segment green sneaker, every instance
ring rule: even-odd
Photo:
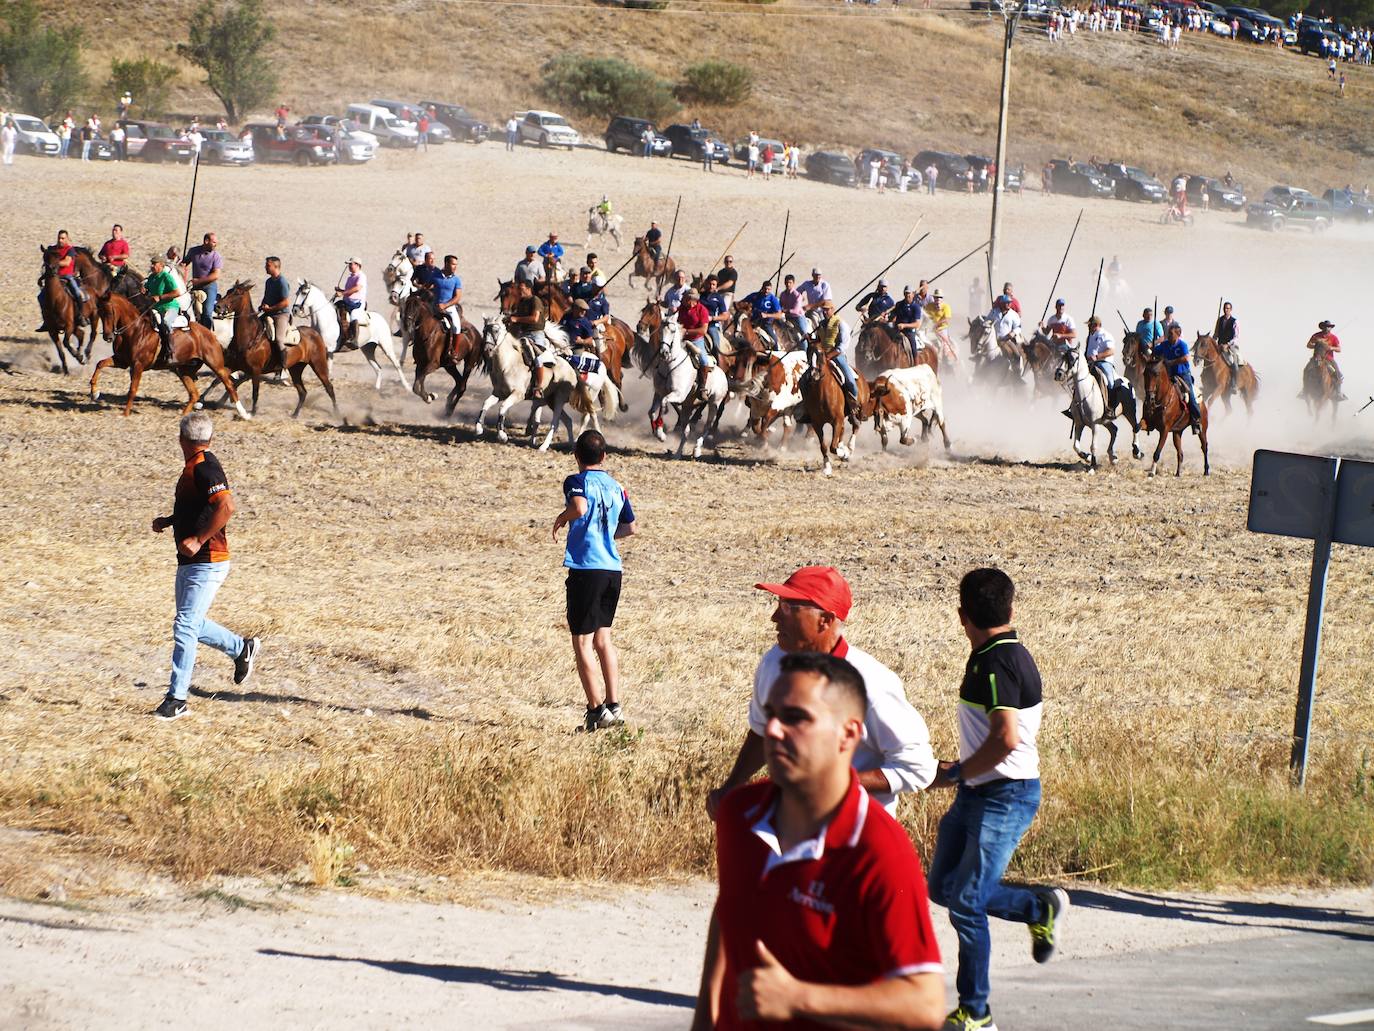
[[[1036,894],[1047,904],[1047,915],[1044,922],[1030,924],[1029,928],[1032,940],[1032,952],[1034,960],[1038,963],[1048,962],[1055,953],[1057,945],[1057,936],[1062,934],[1066,915],[1071,903],[1067,893],[1063,888],[1039,889]]]
[[[948,1015],[942,1027],[942,1031],[997,1031],[997,1027],[993,1021],[990,1011],[983,1017],[974,1017],[965,1007],[961,1006]]]

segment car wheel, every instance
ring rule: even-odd
[[[304,151],[300,151],[295,155],[294,162],[297,166],[304,167],[308,166],[311,162],[310,155]]]
[[[547,148],[549,145],[549,138],[547,134],[541,134],[538,143],[541,148]]]
[[[1269,230],[1273,232],[1278,232],[1284,229],[1286,225],[1286,221],[1284,217],[1280,216],[1276,216],[1269,223]]]
[[[1320,233],[1324,232],[1330,227],[1330,223],[1325,218],[1317,218],[1313,224],[1313,233]]]

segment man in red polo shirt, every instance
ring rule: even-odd
[[[736,1029],[763,1024],[801,1030],[836,1024],[924,1029],[940,1028],[944,1015],[943,977],[919,857],[903,829],[860,785],[851,757],[863,737],[867,699],[862,676],[845,660],[821,653],[802,652],[786,655],[766,701],[765,753],[770,779],[733,790],[720,805],[717,830],[719,893],[711,921],[693,1030]]]
[[[111,238],[103,244],[98,254],[100,260],[110,266],[117,274],[123,271],[130,253],[130,247],[121,225],[114,224],[111,231]]]

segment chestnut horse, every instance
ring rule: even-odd
[[[537,281],[532,288],[532,293],[546,304],[546,317],[555,322],[560,321],[570,306],[570,299],[557,284],[550,285],[547,281]],[[515,281],[498,281],[498,293],[495,299],[499,301],[501,314],[510,314],[519,299]]]
[[[224,352],[226,363],[232,370],[248,375],[252,383],[252,414],[257,414],[261,378],[266,374],[280,372],[284,363],[299,397],[292,418],[298,417],[306,399],[303,372],[307,365],[312,368],[329,396],[337,415],[337,402],[330,375],[328,351],[321,335],[310,327],[292,327],[298,335],[297,342],[281,341],[282,362],[278,363],[271,343],[252,303],[250,283],[238,281],[216,301],[214,315],[219,318],[233,317],[233,328],[230,343]]]
[[[936,347],[924,346],[917,349],[916,360],[912,361],[907,340],[892,324],[882,320],[870,320],[862,325],[854,352],[856,370],[866,377],[872,377],[894,369],[907,368],[917,365],[927,365],[938,374],[939,355]]]
[[[406,298],[401,307],[402,324],[409,326],[415,370],[413,392],[429,405],[438,395],[425,391],[424,380],[441,368],[454,379],[454,385],[446,400],[445,417],[450,416],[464,393],[471,374],[483,360],[481,333],[465,320],[461,320],[462,329],[451,349],[449,345],[449,324],[435,313],[430,292],[423,287]]]
[[[1140,425],[1144,432],[1159,432],[1159,438],[1148,475],[1155,477],[1167,435],[1171,434],[1177,454],[1176,476],[1180,476],[1183,462],[1182,437],[1190,425],[1186,396],[1174,382],[1163,359],[1151,357],[1143,365],[1143,401]],[[1204,460],[1204,475],[1210,475],[1208,449],[1208,410],[1205,402],[1199,401],[1200,444]]]
[[[812,373],[804,376],[801,383],[801,399],[809,422],[817,437],[823,460],[823,475],[832,475],[831,454],[847,462],[854,448],[843,445],[846,399],[838,370],[833,368],[830,359],[834,352],[823,352],[825,359],[818,374]],[[849,418],[855,440],[859,429],[861,414],[868,401],[868,385],[863,376],[856,373],[855,377],[858,389],[858,404]],[[827,449],[824,430],[828,425],[831,430],[831,443]]]
[[[1139,334],[1133,331],[1128,331],[1123,335],[1122,358],[1127,380],[1131,385],[1137,396],[1144,396],[1144,366],[1151,356],[1150,349],[1143,344]]]
[[[85,363],[82,347],[85,342],[88,357],[91,344],[86,341],[86,334],[95,335],[96,310],[90,306],[93,296],[87,293],[87,326],[77,326],[78,306],[64,285],[58,271],[58,261],[54,248],[44,249],[44,267],[38,282],[40,288],[39,301],[43,319],[43,328],[48,334],[55,348],[63,374],[68,374],[67,353],[81,364]],[[71,344],[74,336],[76,341],[75,347]]]
[[[651,280],[656,282],[658,292],[662,292],[665,286],[674,279],[677,268],[675,261],[669,256],[665,255],[655,263],[642,236],[634,238],[633,251],[635,258],[633,268],[628,277],[628,283],[632,288],[634,279],[637,275],[643,280],[646,291],[652,289]]]
[[[1246,407],[1247,416],[1253,416],[1253,404],[1258,394],[1259,379],[1250,363],[1242,363],[1234,373],[1231,367],[1223,358],[1219,347],[1211,335],[1198,333],[1192,349],[1192,359],[1195,365],[1202,365],[1200,380],[1203,399],[1210,404],[1218,395],[1224,401],[1228,415],[1232,408],[1231,392],[1239,393]]]
[[[1340,394],[1338,378],[1331,362],[1331,351],[1322,341],[1313,341],[1313,354],[1303,370],[1303,389],[1300,396],[1306,403],[1310,414],[1316,419],[1320,418],[1323,405],[1330,404],[1333,426],[1336,420]]]
[[[1026,366],[1032,373],[1034,392],[1034,397],[1049,396],[1055,393],[1055,374],[1062,345],[1037,328],[1029,341],[1023,345]]]
[[[196,374],[203,363],[225,388],[241,417],[251,419],[240,402],[233,382],[226,367],[223,352],[212,331],[197,323],[192,323],[188,329],[174,329],[171,334],[170,356],[162,357],[160,336],[148,313],[140,311],[134,302],[112,291],[98,301],[104,338],[112,346],[112,355],[97,362],[90,384],[91,400],[99,400],[98,380],[102,371],[111,365],[130,371],[130,387],[123,414],[128,417],[144,370],[165,369],[176,373],[187,390],[188,400],[182,414],[190,414],[200,397],[196,384]],[[146,295],[141,295],[138,302],[147,304]]]

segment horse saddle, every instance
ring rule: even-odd
[[[1102,393],[1105,409],[1109,411],[1114,407],[1112,385],[1107,381],[1106,377],[1100,368],[1095,365],[1090,365],[1090,371],[1095,381]]]
[[[835,359],[832,357],[827,359],[826,366],[830,374],[843,391],[844,385],[844,378],[839,366]],[[817,371],[813,365],[808,364],[808,368],[804,371],[798,386],[802,389],[815,382]]]
[[[572,368],[580,381],[586,382],[590,376],[601,372],[603,368],[603,363],[597,356],[584,350],[580,349],[564,358]]]

